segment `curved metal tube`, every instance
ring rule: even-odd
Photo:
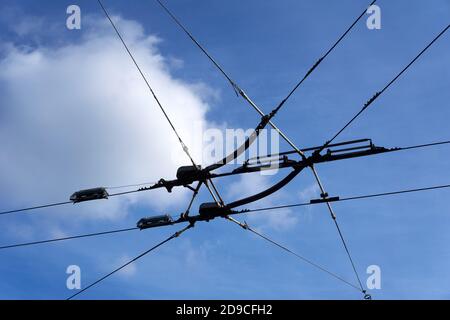
[[[300,173],[306,166],[301,166],[293,168],[295,169],[284,178],[269,188],[261,192],[251,196],[232,202],[225,206],[226,209],[230,209],[247,204],[253,202],[257,201],[270,195],[276,192],[282,188],[286,185]]]

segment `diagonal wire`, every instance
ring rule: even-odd
[[[353,270],[356,277],[362,293],[366,295],[366,290],[365,290],[361,280],[354,261],[351,254],[346,241],[344,237],[336,217],[333,220],[336,227],[343,246],[345,250],[351,264]],[[326,204],[329,206],[329,203]]]
[[[115,269],[109,273],[97,280],[81,290],[66,299],[70,300],[89,289],[111,276],[115,273],[123,269],[129,265],[143,257],[171,240],[178,237],[184,232],[189,229],[193,227],[193,224],[191,224],[186,227],[175,233],[166,239],[151,248],[140,254],[126,263]]]
[[[224,70],[220,65],[208,52],[195,38],[191,33],[169,9],[159,0],[156,0],[157,2],[163,9],[174,21],[186,34],[195,44],[207,57],[222,74],[229,82],[237,94],[241,90],[239,87]]]
[[[121,34],[112,20],[101,0],[97,0],[103,11],[114,29],[116,33],[133,62],[146,84],[154,99],[158,105],[165,117],[173,131],[177,137],[184,151],[194,166],[196,165],[192,157],[189,152],[188,148],[183,141],[161,103],[155,93],[149,82],[140,67],[130,50],[123,38]]]
[[[136,227],[131,227],[133,228],[120,229],[101,232],[85,234],[73,236],[57,238],[38,241],[28,242],[17,244],[10,245],[0,246],[0,250],[8,249],[13,248],[29,246],[34,245],[50,243],[69,240],[84,238],[105,235],[114,234],[132,231],[140,229]]]
[[[258,232],[252,228],[246,223],[240,222],[228,216],[226,219],[233,222],[243,228],[243,229],[251,232],[263,239],[278,247],[299,259],[303,261],[317,269],[328,274],[329,275],[342,282],[359,291],[360,291],[360,288],[352,283],[346,280],[340,276],[333,272],[302,256],[283,245]]]
[[[407,70],[427,51],[440,37],[444,35],[446,31],[450,28],[450,23],[417,55],[390,81],[385,85],[381,91],[376,92],[374,96],[365,103],[362,109],[353,116],[342,128],[338,130],[336,134],[322,146],[319,152],[323,150],[331,143],[347,128],[371,105],[372,105],[374,101],[388,89],[403,73]]]

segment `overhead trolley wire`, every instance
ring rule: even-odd
[[[73,236],[36,241],[9,245],[0,246],[0,250],[5,249],[35,245],[50,243],[54,242],[70,240],[105,235],[119,233],[136,230],[140,229],[136,227],[120,229]],[[443,185],[439,185],[412,189],[407,189],[396,191],[363,195],[350,196],[333,200],[329,202],[338,202],[358,200],[371,198],[384,197],[403,194],[444,189],[450,188],[450,184]],[[298,207],[309,206],[315,205],[320,203],[303,202],[305,203],[299,203],[251,209],[244,209],[232,212],[234,214],[243,214],[275,210]]]
[[[70,300],[91,288],[114,274],[119,271],[148,254],[166,243],[173,239],[178,237],[183,233],[194,226],[195,225],[191,224],[186,227],[176,232],[172,235],[151,248],[140,254],[134,258],[102,277],[74,294],[68,298],[66,300]]]
[[[34,210],[38,209],[64,205],[74,203],[70,201],[65,201],[67,202],[62,202],[42,205],[19,209],[11,210],[0,212],[0,216],[15,213],[19,213],[21,212]],[[450,140],[443,140],[445,141],[434,142],[425,144],[413,145],[410,146],[393,148],[391,152],[402,151],[406,151],[415,149],[431,147],[443,145],[450,144]],[[115,193],[109,194],[109,197],[113,197],[136,193],[145,191],[149,191],[146,189],[141,189],[137,190],[133,190]],[[296,151],[290,151],[288,152],[280,153],[280,155],[287,155],[292,153],[296,153]],[[276,156],[279,154],[271,154],[270,157]],[[344,201],[344,199],[340,199],[340,201]],[[111,187],[106,189],[112,189]],[[309,206],[309,203],[305,204]]]

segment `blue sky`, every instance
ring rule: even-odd
[[[95,1],[78,1],[82,14],[82,30],[69,32],[65,27],[67,2],[6,1],[0,5],[0,57],[4,75],[0,79],[0,91],[7,99],[0,103],[0,137],[4,152],[0,158],[0,210],[66,199],[74,190],[99,185],[116,185],[173,177],[177,167],[164,160],[171,147],[178,148],[160,113],[141,87],[142,83]],[[79,296],[88,299],[361,299],[361,294],[229,223],[221,220],[201,224],[128,269]],[[366,6],[369,1],[187,1],[166,2],[229,73],[265,111],[271,110]],[[367,30],[364,19],[310,77],[274,120],[299,147],[322,144],[375,94],[450,21],[450,2],[443,0],[426,1],[378,1],[382,11],[382,30]],[[366,281],[365,267],[375,264],[382,268],[382,289],[370,292],[375,299],[448,299],[450,252],[448,248],[448,191],[442,190],[395,197],[337,203],[334,207],[362,278]],[[259,121],[257,114],[235,95],[229,85],[154,1],[104,1],[111,13],[122,18],[117,25],[132,37],[137,59],[155,70],[154,86],[168,104],[180,101],[192,109],[169,108],[185,136],[190,134],[186,118],[228,128],[253,128]],[[61,299],[73,294],[65,287],[67,265],[80,265],[84,286],[178,230],[176,226],[160,229],[0,251],[0,299]],[[369,138],[384,147],[404,146],[448,139],[450,65],[448,33],[442,38],[367,111],[339,140]],[[140,217],[154,214],[182,212],[188,201],[187,193],[177,192],[172,197],[158,192],[136,198],[43,210],[33,215],[21,214],[1,217],[0,244],[4,244],[132,226]],[[449,148],[442,147],[349,160],[316,166],[329,193],[341,197],[450,183]],[[241,217],[271,237],[353,282],[355,278],[325,206],[315,206],[266,215]],[[279,193],[262,203],[268,205],[307,201],[318,193],[310,173],[306,171]],[[228,202],[277,178],[220,179],[218,185]],[[89,98],[96,102],[131,103],[110,110],[106,104],[95,104],[78,112],[60,103],[57,109],[48,106],[65,100],[89,103]],[[131,105],[147,102],[155,109],[148,119]],[[92,144],[79,142],[90,135],[96,135]],[[90,63],[104,73],[88,73]],[[203,192],[193,208],[209,198]],[[91,80],[94,85],[77,83],[76,78]],[[66,84],[58,81],[63,74],[70,78]],[[28,65],[32,70],[21,70],[20,65]],[[117,134],[118,140],[111,139],[107,134]]]

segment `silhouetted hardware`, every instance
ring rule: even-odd
[[[95,188],[91,189],[81,190],[77,192],[76,192],[71,195],[70,199],[73,203],[77,203],[87,201],[102,199],[108,199],[109,194],[108,193],[105,188]]]
[[[314,199],[310,200],[310,202],[311,204],[322,203],[330,202],[339,201],[340,198],[337,196],[335,197],[329,197],[329,198],[327,197],[319,199]]]
[[[328,148],[333,147],[342,146],[346,145],[368,143],[361,146],[357,146],[352,148],[352,150],[363,149],[367,148],[367,147],[372,145],[372,140],[370,139],[356,139],[358,140],[353,140],[336,143],[330,144],[329,143]],[[254,157],[247,160],[246,162],[250,164],[253,163],[258,162],[276,157],[279,157],[292,154],[297,154],[297,151],[293,150],[292,151],[270,154],[267,155]],[[313,151],[317,150],[321,148],[321,146],[314,146],[316,147],[312,147],[301,149],[302,152],[306,152]]]
[[[141,230],[144,229],[156,227],[164,226],[173,224],[173,220],[171,216],[167,215],[160,215],[158,216],[148,217],[140,219],[137,224],[137,227],[141,229]]]
[[[200,216],[205,217],[209,217],[212,219],[216,217],[225,215],[225,209],[216,203],[214,202],[210,202],[206,203],[200,204],[199,211]]]
[[[201,166],[197,165],[199,166],[184,166],[180,167],[177,171],[176,178],[180,181],[186,182],[186,184],[190,184],[194,181],[198,181],[202,173],[201,168]]]

